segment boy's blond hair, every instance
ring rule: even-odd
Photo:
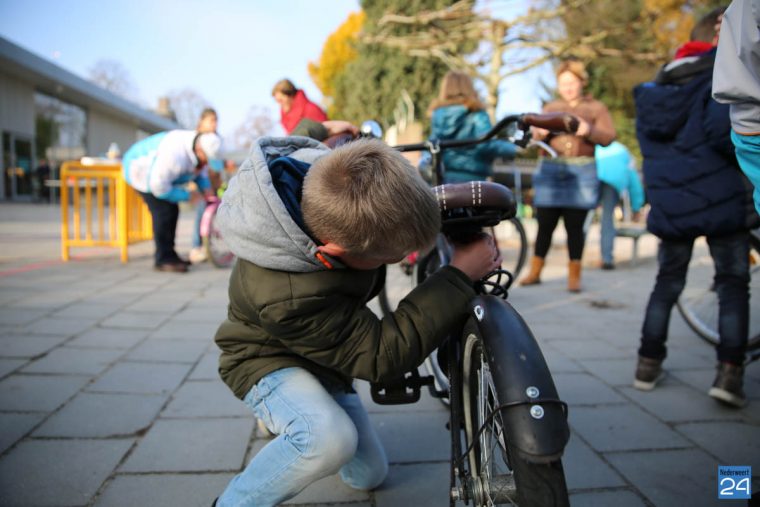
[[[414,167],[397,151],[378,140],[361,139],[342,146],[316,161],[308,172],[303,185],[302,208],[305,224],[315,237],[324,242],[333,242],[344,248],[352,255],[376,257],[381,256],[395,256],[423,248],[431,244],[440,228],[440,214],[436,198]]]

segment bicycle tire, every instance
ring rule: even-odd
[[[495,229],[497,240],[502,253],[503,261],[502,266],[507,270],[517,279],[526,261],[528,250],[528,242],[526,233],[523,225],[521,221],[517,216],[501,222]]]
[[[707,255],[694,259],[690,265],[687,285],[677,301],[677,309],[689,327],[700,337],[712,345],[717,345],[720,340],[718,329],[718,297],[713,285],[714,265],[710,256]],[[750,281],[749,285],[750,299],[750,305],[760,299],[760,241],[753,233],[750,251]],[[749,329],[747,350],[751,351],[760,348],[760,311],[749,309]]]
[[[567,487],[561,459],[540,464],[527,461],[511,448],[500,412],[490,415],[499,404],[499,396],[490,373],[491,369],[486,359],[480,337],[474,333],[469,333],[465,341],[462,365],[462,403],[464,415],[465,443],[470,449],[467,456],[470,480],[481,485],[472,499],[474,507],[488,506],[503,503],[510,503],[524,507],[569,507]]]
[[[211,216],[208,228],[208,234],[203,237],[203,244],[208,258],[215,267],[220,268],[228,268],[235,262],[235,256],[230,250],[226,244],[217,225],[217,214],[215,213]]]
[[[395,310],[399,302],[415,285],[413,279],[406,284],[402,283],[395,283],[393,289],[389,291],[388,277],[408,276],[402,273],[400,267],[396,265],[388,265],[386,273],[386,282],[381,289],[377,297],[380,308],[383,316],[388,316]]]
[[[415,287],[420,284],[429,276],[441,267],[441,265],[448,262],[448,260],[442,260],[438,250],[444,246],[436,246],[427,253],[419,256],[413,266],[411,276],[404,274],[399,265],[391,265],[387,266],[386,280],[385,284],[378,295],[378,302],[382,311],[383,316],[390,315],[396,308],[401,300]],[[401,281],[403,278],[409,278],[408,282]],[[394,286],[389,290],[389,285]],[[450,257],[450,253],[445,254]],[[439,238],[438,242],[443,241]]]

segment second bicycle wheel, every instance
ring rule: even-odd
[[[526,260],[528,249],[528,243],[526,233],[522,223],[519,218],[515,217],[500,223],[495,228],[495,235],[502,254],[503,260],[502,267],[512,273],[516,281]]]
[[[714,286],[714,265],[712,259],[707,252],[699,255],[695,255],[690,264],[687,279],[687,284],[677,303],[677,308],[689,326],[703,339],[714,345],[718,344],[720,339],[718,328],[719,305],[718,296]],[[760,298],[760,255],[755,242],[758,241],[754,237],[750,253],[750,280],[749,289],[750,299],[748,345],[748,350],[753,350],[760,347],[760,307],[757,302]]]
[[[484,507],[499,504],[513,504],[522,507],[564,507],[569,505],[567,489],[561,459],[545,464],[528,462],[510,448],[505,425],[499,410],[499,397],[494,384],[490,367],[485,357],[481,340],[476,334],[469,334],[465,343],[462,368],[462,398],[466,443],[470,450],[467,457],[474,507]]]

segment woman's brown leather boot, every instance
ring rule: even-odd
[[[569,263],[568,286],[568,291],[572,292],[577,293],[581,291],[581,260],[573,261],[572,259]]]
[[[533,285],[541,283],[540,276],[542,269],[543,269],[545,260],[541,257],[534,256],[531,260],[530,273],[525,277],[524,277],[520,283],[521,286]]]

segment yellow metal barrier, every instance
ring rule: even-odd
[[[70,258],[69,251],[71,247],[107,246],[121,248],[121,262],[128,262],[128,244],[152,239],[152,225],[150,212],[139,194],[123,180],[121,165],[84,165],[78,162],[67,162],[62,165],[60,173],[61,188],[61,217],[62,259],[67,262]]]

